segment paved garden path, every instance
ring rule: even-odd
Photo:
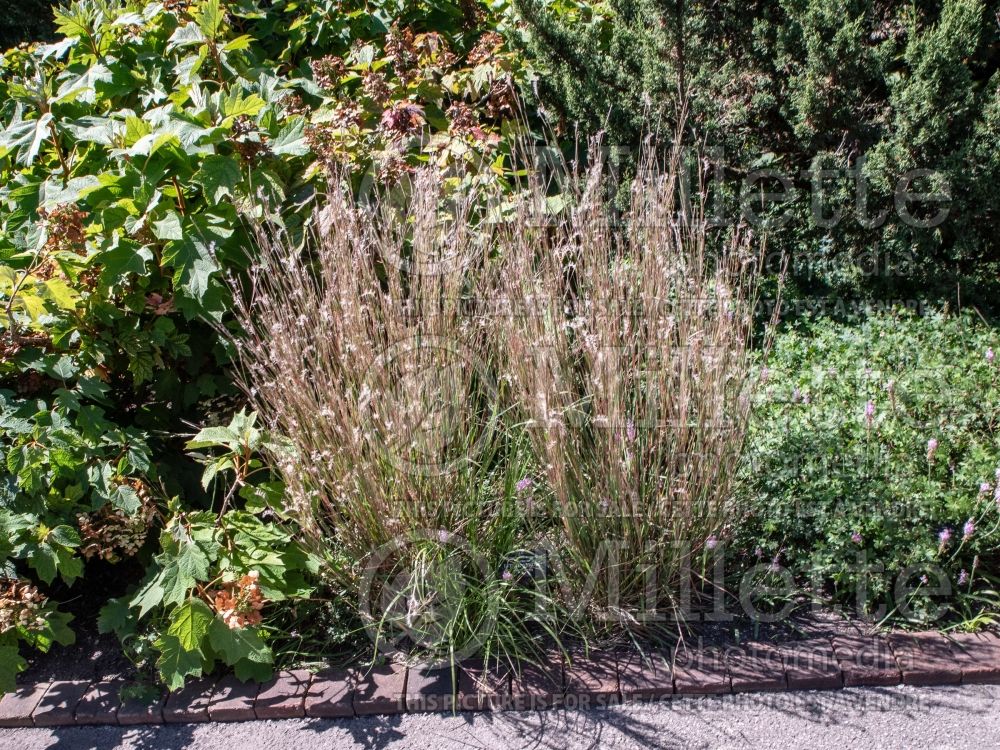
[[[78,727],[59,729],[0,729],[0,748],[14,750],[110,750],[114,748],[190,750],[340,750],[350,748],[426,748],[430,750],[520,749],[575,750],[586,748],[811,748],[836,748],[840,750],[999,747],[1000,743],[1000,685],[969,685],[953,687],[917,688],[908,687],[847,689],[839,691],[733,695],[707,698],[676,698],[661,704],[633,703],[602,710],[582,711],[512,712],[451,715],[419,714],[337,720],[298,720],[135,727]]]

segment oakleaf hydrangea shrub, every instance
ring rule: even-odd
[[[8,472],[0,480],[0,529],[11,543],[0,547],[4,574],[45,588],[58,578],[67,586],[86,574],[88,564],[136,558],[154,574],[187,547],[174,545],[179,515],[209,512],[221,519],[250,510],[256,518],[281,506],[279,490],[261,500],[199,486],[199,466],[184,455],[182,438],[192,425],[224,423],[237,407],[226,348],[215,332],[228,315],[230,299],[223,277],[248,265],[245,218],[265,215],[295,237],[308,214],[309,198],[325,188],[328,169],[348,165],[357,177],[356,190],[373,181],[391,181],[424,163],[443,169],[457,163],[488,181],[503,182],[508,150],[502,128],[513,111],[514,88],[527,72],[495,30],[504,9],[464,3],[407,3],[276,2],[80,0],[62,4],[54,13],[55,40],[25,44],[0,55],[0,444]],[[156,633],[183,597],[138,622],[134,611],[108,626],[136,644],[132,631],[152,634],[147,654],[156,654]],[[171,683],[195,661],[187,656],[160,669]],[[196,582],[209,585],[222,573],[210,567]],[[240,454],[231,461],[244,467],[249,458]],[[185,593],[196,584],[184,577]]]
[[[256,424],[256,415],[238,412],[228,425],[202,429],[187,445],[204,467],[203,486],[218,489],[212,511],[191,511],[176,498],[167,503],[157,541],[159,552],[152,557],[144,577],[122,597],[112,599],[102,608],[98,622],[100,632],[116,632],[137,666],[152,668],[170,689],[179,689],[187,677],[208,674],[221,664],[233,669],[239,679],[267,680],[277,659],[269,641],[282,635],[294,618],[293,605],[310,597],[318,564],[295,540],[297,529],[281,508],[282,485],[269,481],[270,473],[256,454],[265,449],[280,450]]]
[[[748,445],[742,489],[751,495],[753,510],[743,531],[747,558],[790,568],[801,582],[870,617],[927,622],[948,616],[971,620],[997,604],[996,584],[1000,570],[1000,438],[997,434],[997,410],[1000,405],[1000,366],[994,354],[1000,347],[995,331],[972,312],[916,314],[900,311],[874,314],[856,326],[814,318],[780,334],[762,378],[765,382]]]

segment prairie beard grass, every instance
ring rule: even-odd
[[[316,214],[315,226],[304,253],[280,234],[260,230],[260,258],[237,293],[236,318],[246,335],[235,339],[242,386],[270,428],[287,439],[291,450],[273,458],[287,488],[287,500],[309,544],[329,561],[335,584],[358,598],[351,603],[376,636],[440,651],[493,637],[503,558],[521,542],[512,502],[514,482],[523,475],[522,459],[505,435],[497,382],[497,350],[487,319],[467,314],[470,304],[491,294],[483,270],[490,247],[474,230],[474,198],[450,200],[451,215],[443,219],[441,179],[426,170],[403,182],[408,206],[401,210],[388,194],[361,205],[336,182]]]
[[[551,491],[558,525],[547,532],[564,599],[580,615],[632,623],[656,611],[675,609],[679,580],[705,548],[713,548],[744,512],[731,493],[750,414],[753,315],[758,295],[760,255],[751,251],[749,234],[739,228],[712,233],[702,211],[705,193],[686,206],[680,192],[680,150],[674,150],[664,168],[646,157],[631,188],[631,205],[616,226],[607,209],[604,175],[599,165],[578,178],[573,211],[554,223],[540,212],[542,194],[536,186],[532,200],[521,202],[518,218],[500,239],[502,297],[509,307],[496,332],[505,341],[505,365],[527,418],[526,429]],[[769,331],[762,344],[770,347]]]
[[[426,170],[404,180],[405,209],[385,196],[362,206],[337,183],[318,210],[306,251],[266,228],[259,230],[260,258],[236,293],[236,317],[245,334],[235,339],[242,386],[271,429],[287,438],[290,450],[274,458],[307,541],[330,561],[330,572],[343,589],[357,596],[356,610],[377,638],[451,654],[497,641],[509,652],[535,627],[584,629],[597,616],[624,622],[641,620],[641,610],[670,605],[669,589],[710,537],[717,544],[743,513],[730,492],[744,440],[751,401],[751,337],[760,263],[740,229],[712,234],[698,207],[681,204],[677,151],[661,170],[649,159],[632,189],[632,206],[619,226],[608,214],[601,167],[563,181],[581,186],[568,196],[573,207],[554,219],[546,210],[546,188],[535,177],[499,211],[479,194],[444,194],[441,178]]]

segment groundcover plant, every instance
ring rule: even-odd
[[[812,595],[838,600],[871,619],[975,625],[977,620],[990,621],[997,608],[997,560],[1000,523],[1000,454],[995,419],[998,381],[996,332],[974,314],[927,310],[921,315],[901,310],[872,315],[859,326],[822,319],[803,321],[780,337],[771,357],[745,459],[743,490],[753,511],[742,528],[742,552],[749,558],[795,571],[797,580],[812,583]]]

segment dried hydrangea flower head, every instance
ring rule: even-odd
[[[38,614],[48,599],[35,587],[27,581],[13,578],[0,578],[0,634],[17,627],[22,627],[32,631],[44,627],[46,621]]]
[[[69,252],[79,255],[85,254],[86,235],[83,223],[89,215],[74,204],[66,203],[58,205],[50,209],[40,207],[37,212],[42,221],[47,237],[45,245],[46,251],[50,253],[59,252]]]
[[[81,552],[86,559],[98,558],[113,563],[134,556],[145,541],[155,515],[155,508],[149,488],[141,479],[130,478],[121,480],[121,484],[133,488],[140,501],[140,507],[136,513],[130,515],[108,503],[93,513],[77,515],[77,519],[81,537]]]
[[[229,628],[236,629],[258,625],[262,620],[261,614],[265,601],[258,585],[259,575],[258,571],[251,571],[236,581],[223,583],[219,589],[209,593],[215,610]]]

